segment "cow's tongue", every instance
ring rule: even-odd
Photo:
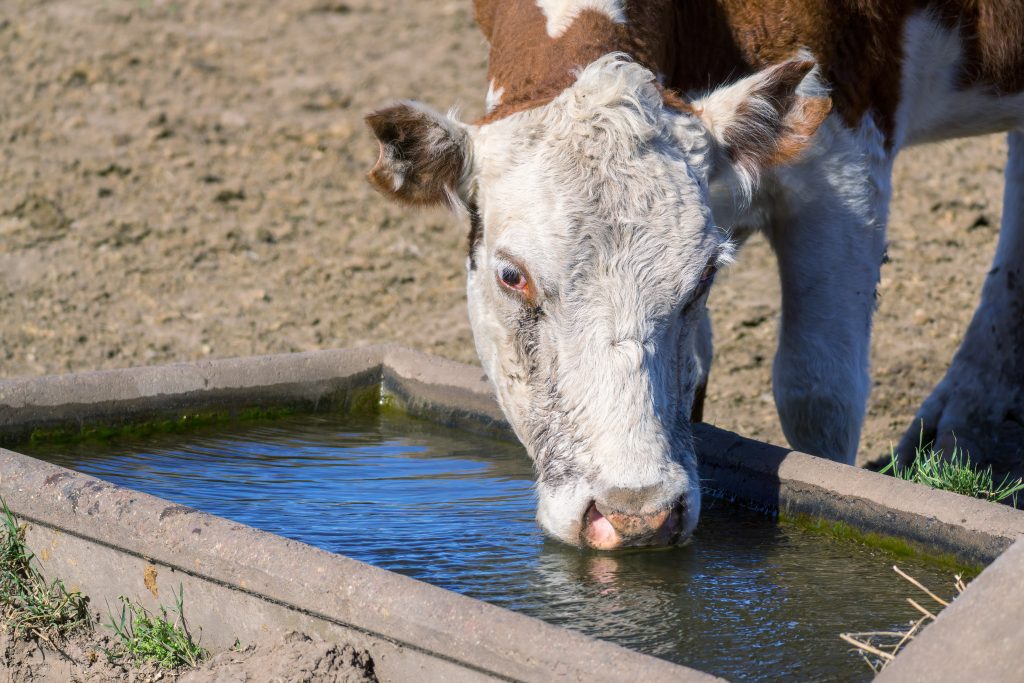
[[[585,527],[584,532],[587,543],[596,549],[609,549],[617,547],[620,541],[618,534],[607,518],[598,511],[593,502],[588,509],[584,519]]]

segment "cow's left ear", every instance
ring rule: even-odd
[[[369,114],[365,119],[380,144],[380,156],[368,175],[369,181],[386,196],[407,204],[427,205],[446,204],[454,208],[464,173],[468,165],[469,136],[466,126],[453,118],[439,113],[419,103],[410,101],[396,104]]]
[[[813,136],[831,110],[831,101],[815,67],[815,61],[808,59],[795,59],[769,67],[727,86],[715,90],[703,98],[692,103],[693,110],[710,131],[726,161],[731,163],[748,190],[763,169],[793,161],[809,146]]]

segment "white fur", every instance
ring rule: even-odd
[[[944,378],[925,401],[897,449],[903,459],[913,454],[919,434],[927,441],[937,439],[937,446],[950,453],[950,435],[992,430],[1009,417],[1024,418],[1024,366],[1019,359],[1024,292],[1019,287],[1015,292],[1005,286],[1008,269],[1017,269],[1018,276],[1024,260],[1024,132],[1024,93],[998,97],[985,87],[956,88],[964,53],[958,33],[942,26],[927,13],[920,13],[906,23],[901,103],[897,118],[897,145],[906,145],[1017,128],[1009,137],[1009,158],[1007,163],[1002,226],[993,265],[986,280],[981,299],[965,337]],[[1006,369],[1017,368],[1017,376]]]
[[[491,113],[501,103],[504,92],[504,88],[500,86],[496,86],[495,81],[491,79],[485,101],[485,113]]]
[[[552,38],[557,38],[564,34],[578,15],[584,10],[592,10],[604,13],[614,22],[622,24],[626,23],[626,13],[623,0],[537,0],[537,4],[543,12],[546,18],[546,32]]]
[[[893,160],[903,145],[984,133],[1024,124],[1024,94],[997,98],[984,88],[956,89],[963,56],[959,37],[922,12],[907,21],[901,90],[894,139],[888,148],[869,114],[853,132],[838,124],[835,114],[819,132],[816,145],[798,164],[776,174],[784,211],[771,218],[771,238],[779,259],[784,294],[779,346],[773,371],[773,388],[783,429],[793,447],[853,463],[870,384],[868,363],[873,296],[884,248]],[[1001,402],[994,410],[1006,410],[1005,402],[1023,401],[1015,391],[1000,391],[997,373],[981,373],[969,363],[955,361],[948,375],[918,416],[933,426],[941,421],[943,406],[960,403],[948,409],[947,426],[969,425],[963,417],[965,405]],[[1002,360],[995,347],[1011,348],[989,324],[966,340],[983,349],[971,355]],[[1011,306],[995,297],[980,307],[976,320],[1012,319]],[[1014,189],[1010,165],[1007,170],[1007,206],[1011,206]],[[1023,262],[1024,255],[1001,243],[1000,249]],[[1017,226],[1004,220],[1003,234]]]

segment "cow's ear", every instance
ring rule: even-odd
[[[749,189],[763,169],[793,161],[809,146],[814,135],[831,110],[831,101],[812,59],[795,59],[769,67],[727,86],[721,87],[693,103],[693,109],[710,131],[727,163],[731,163],[743,183]]]
[[[367,115],[366,121],[380,144],[380,156],[368,176],[369,181],[386,196],[408,204],[426,205],[447,204],[452,207],[458,200],[458,194],[468,162],[469,136],[465,125],[416,102],[402,102]]]

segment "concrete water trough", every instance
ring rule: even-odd
[[[28,523],[27,541],[48,576],[58,576],[102,606],[124,594],[152,608],[181,586],[190,597],[190,621],[202,626],[205,645],[215,650],[297,629],[369,649],[381,680],[672,681],[713,679],[708,674],[651,657],[393,573],[0,448],[0,493],[13,512]],[[904,650],[881,676],[885,680],[1017,680],[1024,674],[1024,512],[912,484],[744,438],[705,424],[694,427],[703,476],[709,488],[745,503],[786,513],[844,522],[859,530],[898,538],[928,552],[950,554],[963,563],[989,565],[948,609]],[[451,427],[510,438],[509,429],[479,368],[389,346],[213,361],[47,377],[0,380],[0,445],[16,448],[36,435],[199,415],[230,414],[283,407],[314,411],[330,410],[383,393],[407,411]]]

